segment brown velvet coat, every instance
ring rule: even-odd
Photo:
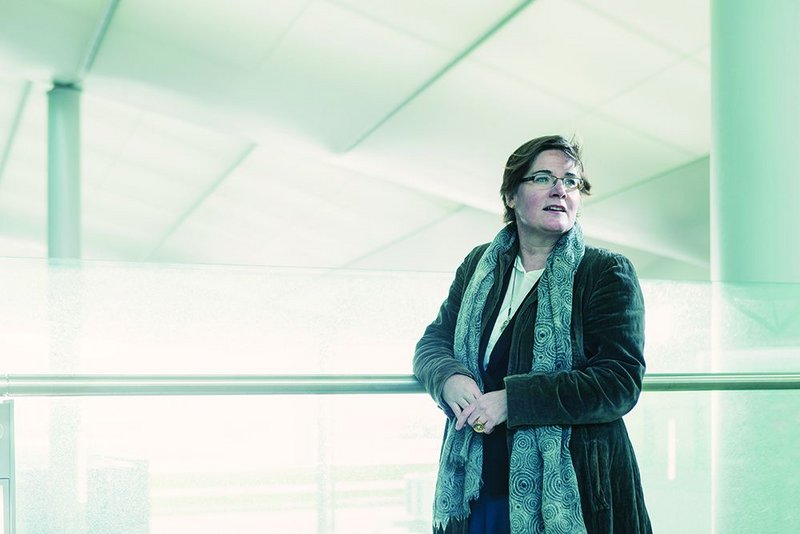
[[[642,293],[633,267],[624,256],[601,249],[588,247],[575,275],[571,334],[574,369],[553,374],[531,373],[533,336],[537,307],[536,291],[532,292],[520,307],[512,337],[508,375],[505,380],[508,402],[508,437],[509,446],[515,429],[531,425],[572,425],[570,452],[577,477],[584,519],[589,534],[650,533],[652,529],[644,501],[637,462],[622,417],[634,407],[640,394],[645,365],[643,354],[644,336],[644,311]],[[485,249],[487,243],[473,250],[458,269],[447,298],[417,345],[413,363],[416,376],[450,418],[453,414],[442,399],[444,381],[454,374],[472,375],[453,356],[453,335],[463,293]],[[484,309],[483,330],[488,329],[491,312],[502,297],[502,279],[518,252],[515,247],[497,261],[495,282]],[[466,532],[466,522],[451,522],[447,532]]]

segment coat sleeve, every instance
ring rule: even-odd
[[[626,257],[615,254],[607,255],[598,275],[590,277],[586,289],[589,293],[582,300],[586,302],[582,317],[583,349],[588,361],[586,367],[549,374],[537,373],[507,376],[506,382],[510,428],[531,425],[572,425],[605,423],[619,419],[633,408],[640,394],[645,367],[643,352],[644,344],[644,307],[642,293],[633,267]]]
[[[476,260],[480,257],[481,247],[477,247],[467,256],[457,270],[446,299],[443,303],[435,320],[428,326],[417,344],[413,360],[413,373],[440,407],[449,416],[454,416],[442,397],[444,383],[450,377],[456,374],[462,374],[474,378],[468,369],[454,358],[453,344],[456,321],[459,312],[464,291],[475,266]]]

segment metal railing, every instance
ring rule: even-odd
[[[407,375],[100,375],[31,374],[27,375],[0,375],[0,400],[10,400],[0,403],[0,500],[3,532],[15,533],[15,494],[13,422],[13,398],[18,397],[90,396],[259,395],[378,394],[423,393],[423,388],[413,376]],[[800,389],[800,373],[677,373],[673,374],[650,374],[645,377],[643,387],[645,391],[666,392],[677,391],[754,390],[775,390]]]
[[[238,395],[366,394],[396,394],[419,393],[425,391],[412,375],[99,375],[31,374],[27,375],[0,375],[0,397],[101,396]],[[675,373],[671,374],[650,374],[644,377],[643,390],[656,392],[679,391],[779,390],[800,389],[800,373]]]

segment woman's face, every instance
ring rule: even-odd
[[[547,239],[560,236],[571,229],[574,224],[577,211],[581,203],[581,192],[577,188],[570,191],[565,189],[563,180],[557,180],[554,185],[538,185],[532,181],[523,181],[517,188],[516,192],[506,198],[507,205],[514,209],[519,232],[534,238],[540,237]],[[580,178],[580,171],[575,162],[558,150],[545,150],[537,156],[525,176],[529,177],[541,173],[548,174],[557,178],[574,177]]]

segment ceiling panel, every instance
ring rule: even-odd
[[[548,133],[579,134],[596,191],[586,202],[584,221],[589,238],[629,250],[650,274],[674,271],[681,277],[704,272],[707,242],[707,196],[701,190],[708,172],[695,165],[708,151],[710,125],[708,119],[708,1],[681,0],[663,5],[624,0],[535,0],[463,59],[461,55],[522,2],[466,0],[274,0],[239,0],[230,3],[183,0],[121,1],[84,86],[82,109],[84,257],[91,258],[191,262],[452,270],[472,245],[490,239],[502,223],[498,190],[507,154],[529,138]],[[73,76],[88,49],[108,0],[6,0],[0,6],[0,142],[5,144],[25,82],[35,82],[0,182],[0,255],[46,254],[46,90],[54,78]]]
[[[217,27],[214,40],[201,37],[202,33],[186,30],[170,31],[171,26],[187,28],[179,9],[168,8],[160,21],[152,21],[162,13],[147,3],[121,3],[86,86],[108,96],[118,92],[130,103],[182,117],[207,120],[209,116],[228,116],[230,124],[246,127],[250,136],[262,129],[308,138],[336,151],[346,146],[390,112],[396,104],[421,85],[449,60],[451,52],[424,42],[402,30],[387,27],[383,22],[355,11],[326,2],[312,2],[304,9],[300,3],[282,10],[276,24],[269,9],[240,6],[238,17],[245,17],[249,8],[251,20],[270,20],[265,30],[258,33],[258,23],[246,24],[240,37],[235,23]],[[193,15],[200,27],[217,24],[215,11],[207,9]],[[466,43],[475,37],[463,35]]]
[[[118,161],[110,169],[111,178],[100,184],[87,184],[83,193],[85,201],[84,214],[86,220],[110,218],[118,221],[122,225],[129,225],[138,229],[142,238],[146,238],[166,229],[170,223],[180,217],[181,208],[187,209],[195,199],[201,196],[216,176],[207,173],[199,176],[195,184],[177,184],[169,173],[150,169],[124,161]],[[112,195],[129,206],[121,206],[117,209],[106,201],[101,201],[102,197],[95,198],[96,195]]]
[[[95,97],[91,93],[83,95],[81,103],[81,124],[82,146],[87,157],[82,158],[84,165],[88,163],[97,169],[90,172],[84,167],[84,179],[93,182],[99,182],[107,176],[107,167],[124,151],[126,146],[133,136],[138,135],[138,127],[146,113],[140,109],[124,105],[109,99]],[[98,161],[102,161],[105,165],[100,165]]]
[[[506,160],[513,150],[532,137],[562,131],[565,125],[581,111],[568,103],[523,82],[468,59],[456,66],[363,142],[347,158],[354,167],[364,168],[377,175],[407,183],[420,190],[495,213],[502,212],[502,207],[498,193]]]
[[[215,100],[224,101],[223,97],[232,83],[242,78],[245,71],[234,63],[221,60],[202,51],[181,48],[179,44],[168,40],[169,36],[151,35],[148,25],[132,28],[116,23],[119,19],[115,16],[91,71],[84,83],[86,89],[104,97],[115,98],[153,111],[182,114],[187,119],[188,106],[183,101],[211,102]],[[121,7],[118,16],[124,20],[125,10]],[[122,2],[121,6],[136,5],[135,2]]]
[[[114,16],[85,85],[93,93],[147,110],[186,120],[238,130],[236,110],[241,110],[235,96],[236,88],[242,85],[263,61],[305,7],[307,0],[212,2],[193,2],[181,0],[157,1],[142,0],[134,2],[121,2]],[[252,115],[252,110],[243,109],[238,117]],[[268,117],[259,117],[260,122],[269,122]]]
[[[651,78],[642,84],[598,108],[598,112],[637,131],[646,132],[650,135],[672,145],[682,148],[696,156],[708,154],[710,146],[710,77],[708,69],[698,65],[695,61],[681,61],[681,62]]]
[[[704,281],[709,280],[710,272],[708,265],[700,265],[679,260],[616,242],[599,239],[587,235],[587,244],[598,247],[612,250],[626,256],[634,264],[638,277],[644,279],[658,279]]]
[[[479,244],[491,241],[502,226],[502,216],[484,211],[466,207],[461,207],[404,239],[390,244],[353,262],[349,267],[364,269],[385,269],[454,272],[470,250]]]
[[[652,178],[617,194],[609,195],[585,207],[583,216],[584,228],[588,235],[599,237],[609,242],[615,242],[708,269],[710,228],[709,217],[710,196],[709,189],[709,158],[703,157]]]
[[[703,65],[707,67],[711,67],[711,52],[710,45],[706,47],[702,48],[696,53],[689,57],[694,60]]]
[[[0,198],[3,193],[3,178],[12,155],[18,132],[29,98],[32,86],[31,84],[4,78],[0,78]]]
[[[11,228],[3,224],[0,228],[0,256],[5,257],[36,258],[46,257],[47,253],[46,240],[41,238],[38,234],[29,234],[20,232],[18,228]],[[1,205],[0,209],[3,209]]]
[[[83,231],[82,250],[82,258],[89,259],[138,261],[144,257],[158,237],[169,225],[177,215],[163,210],[148,200],[145,195],[136,196],[129,191],[117,191],[109,189],[83,189],[83,208],[82,227]]]
[[[104,43],[102,57],[105,65],[128,57],[115,57],[114,42],[137,43],[167,52],[174,50],[176,54],[189,61],[228,64],[237,68],[250,69],[259,64],[307,7],[309,0],[238,0],[231,2],[185,0],[138,0],[131,2],[121,2],[113,20],[113,25],[109,34],[110,43]],[[180,69],[181,65],[172,63],[170,58],[148,55],[141,65],[170,66]]]
[[[639,0],[570,0],[594,11],[656,43],[684,54],[690,54],[710,43],[710,0],[673,0],[669,2],[643,2]]]
[[[13,255],[21,255],[42,250],[46,247],[47,195],[46,108],[46,95],[42,87],[34,85],[31,89],[23,108],[18,127],[9,147],[8,156],[0,183],[0,234],[14,242],[29,240],[32,246],[14,247]],[[13,96],[12,102],[15,106],[20,104],[20,94]],[[9,138],[3,137],[4,146]],[[7,128],[11,126],[9,121]]]
[[[194,125],[150,113],[134,112],[129,108],[100,99],[84,98],[83,107],[84,135],[84,161],[92,162],[87,166],[84,162],[84,184],[83,189],[84,257],[104,259],[140,259],[152,249],[174,224],[187,214],[198,199],[203,197],[219,180],[224,178],[230,166],[240,157],[245,145],[241,140]],[[108,237],[116,233],[119,238],[110,249]]]
[[[518,0],[498,0],[491,2],[480,0],[409,0],[402,2],[391,0],[329,0],[329,2],[344,7],[372,18],[386,26],[412,35],[420,39],[456,52],[460,51],[522,2]]]
[[[449,61],[451,52],[429,44],[352,11],[319,1],[309,7],[251,79],[238,88],[234,98],[298,135],[310,138],[334,151],[346,148],[390,112],[400,102],[424,83]]]
[[[0,49],[6,53],[0,53],[0,65],[4,71],[21,72],[29,79],[42,82],[52,80],[75,81],[74,77],[88,51],[90,42],[107,4],[107,0],[83,0],[79,2],[64,0],[4,0],[0,6],[2,13],[0,17]]]
[[[219,257],[231,262],[324,267],[341,266],[442,217],[456,208],[453,204],[418,194],[404,187],[384,182],[324,163],[270,150],[260,149],[221,185],[216,194],[201,205],[193,216],[182,225],[150,259],[172,261],[220,262]]]
[[[6,167],[0,191],[0,195],[11,194],[23,195],[30,200],[31,207],[36,206],[37,210],[43,204],[46,210],[47,176],[47,149],[42,140],[41,136],[31,134],[32,125],[28,124],[25,128],[21,128],[15,138],[11,156]]]
[[[9,135],[13,121],[17,113],[21,95],[26,83],[17,79],[0,77],[0,147],[4,147]]]
[[[170,182],[179,186],[183,184],[207,184],[202,176],[219,177],[242,151],[245,145],[244,141],[224,134],[186,123],[181,123],[170,118],[147,113],[135,126],[136,131],[128,139],[118,157],[129,164],[159,172],[170,178]],[[107,178],[113,180],[113,174]]]
[[[590,108],[624,91],[676,61],[678,55],[655,44],[641,36],[574,2],[561,0],[537,0],[473,53],[473,58],[526,80],[530,85],[560,94],[564,98],[586,108]]]
[[[667,144],[644,130],[637,131],[598,114],[590,114],[575,120],[566,132],[577,134],[584,147],[584,162],[593,187],[591,195],[587,200],[587,204],[604,196],[629,187],[641,181],[686,163],[696,158],[694,154],[686,150]]]

